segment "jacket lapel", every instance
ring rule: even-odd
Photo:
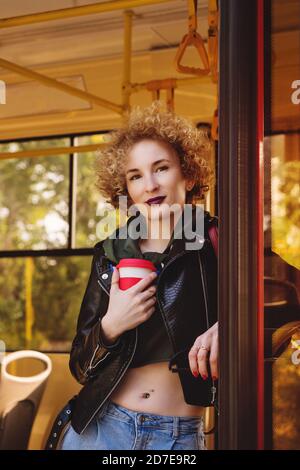
[[[178,255],[186,250],[186,245],[192,242],[199,242],[199,249],[201,249],[203,245],[203,238],[201,234],[195,233],[196,221],[196,210],[193,210],[192,214],[192,218],[188,218],[188,220],[184,220],[184,226],[182,229],[182,238],[174,238],[170,248],[169,255],[167,259],[166,265],[174,258]],[[101,285],[108,295],[109,295],[113,270],[113,264],[105,255],[103,249],[102,250],[99,259],[96,260],[96,266],[99,284]],[[204,221],[205,233],[209,213],[204,210]],[[192,232],[196,234],[194,240],[189,240],[185,235]]]

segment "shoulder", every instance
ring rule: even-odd
[[[214,225],[218,226],[219,217],[218,216],[214,216],[209,213],[211,212],[205,211],[204,210],[205,223],[209,226]]]
[[[213,216],[208,212],[206,212],[206,219],[207,221],[205,231],[208,242],[212,249],[211,252],[213,252],[217,259],[218,255],[218,218],[217,216]]]
[[[93,246],[94,251],[98,251],[102,249],[103,249],[103,244],[105,240],[102,240],[98,242],[94,245],[94,248]]]
[[[96,243],[93,248],[93,254],[95,257],[99,256],[104,255],[104,251],[103,244],[105,240],[103,240]]]

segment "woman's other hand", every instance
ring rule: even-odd
[[[151,285],[157,276],[156,272],[153,272],[133,286],[126,290],[121,290],[119,287],[119,273],[117,268],[114,268],[111,284],[110,296],[108,308],[106,315],[103,318],[107,330],[110,330],[111,336],[118,337],[126,331],[134,328],[149,319],[155,310],[156,294],[156,286]]]
[[[194,344],[190,350],[188,355],[189,359],[190,368],[194,376],[196,377],[200,374],[205,381],[208,376],[208,372],[207,365],[209,360],[211,375],[214,380],[218,379],[218,321],[213,326],[204,333],[196,338]]]

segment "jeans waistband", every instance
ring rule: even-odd
[[[203,416],[196,417],[182,416],[169,416],[131,410],[109,400],[105,404],[105,408],[103,411],[103,415],[105,414],[111,416],[124,422],[128,422],[137,426],[154,427],[164,429],[169,429],[175,436],[182,432],[193,432],[202,431],[203,433],[204,421]]]

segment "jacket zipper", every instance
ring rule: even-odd
[[[166,264],[162,270],[161,269],[160,275],[158,280],[156,297],[158,302],[160,312],[164,322],[165,326],[174,355],[175,353],[174,346],[169,331],[163,314],[163,310],[158,295],[159,279],[161,279],[161,276],[164,271],[177,259],[182,256],[186,254],[186,252],[182,252],[177,254],[174,258],[170,260],[170,262]],[[109,350],[108,352],[104,357],[93,366],[91,365],[97,351],[99,347],[99,344],[94,352],[92,359],[90,363],[88,371],[95,367],[107,357],[111,352]],[[105,286],[101,283],[100,279],[96,280],[100,286],[106,292],[108,296],[110,295]],[[137,332],[137,327],[136,329],[136,334]]]
[[[199,252],[198,251],[198,256],[200,271],[203,288],[204,298],[205,306],[206,318],[207,328],[208,330],[210,326],[209,326],[208,307],[207,296],[206,287],[207,287],[205,282],[202,263],[201,257]]]
[[[101,283],[100,279],[97,279],[97,281],[100,286],[105,291],[108,296],[110,295],[105,286]]]
[[[110,391],[106,396],[99,406],[97,408],[85,426],[80,433],[81,434],[82,434],[93,419],[98,412],[99,410],[117,386],[123,377],[133,359],[136,349],[137,345],[138,333],[137,326],[135,329],[135,342],[133,352],[128,363],[123,372]],[[103,288],[105,292],[109,295],[108,291],[104,288]],[[98,283],[99,283],[101,287],[103,287],[99,280],[98,278]],[[105,357],[101,359],[98,363],[102,361],[106,356]],[[110,353],[110,352],[111,351],[107,352]]]
[[[177,259],[187,253],[183,252],[182,252],[174,256],[174,257],[170,262],[166,264],[160,273],[159,279],[158,279],[156,296],[158,303],[159,308],[165,327],[167,334],[169,338],[169,341],[172,347],[173,352],[173,356],[175,354],[175,350],[173,342],[170,334],[169,331],[163,312],[163,310],[159,297],[159,282],[161,278],[162,275],[169,266]]]
[[[167,263],[165,267],[162,270],[159,277],[157,287],[157,298],[159,307],[166,329],[169,339],[173,349],[174,355],[175,353],[175,352],[172,340],[170,335],[169,332],[165,318],[162,312],[163,312],[163,308],[162,308],[160,300],[158,295],[159,291],[158,286],[159,288],[159,282],[161,279],[162,274],[163,274],[168,267],[176,260],[182,256],[187,254],[186,253],[185,251],[173,256],[175,257],[171,259],[169,263]],[[203,291],[205,290],[203,284]],[[198,257],[199,255],[199,251],[197,251],[198,253]],[[202,281],[202,285],[203,283],[203,279],[201,279]],[[207,323],[208,321],[208,317],[206,317],[207,319]],[[204,244],[203,246],[202,250],[204,248]]]
[[[94,350],[92,358],[89,363],[89,365],[86,371],[84,371],[84,375],[87,376],[88,376],[90,371],[94,368],[108,356],[111,352],[112,351],[108,351],[103,358],[98,361],[95,365],[92,365],[94,358],[100,346],[98,344],[95,350]],[[100,283],[99,278],[97,281],[101,288],[109,295],[109,294],[105,287]]]
[[[87,376],[88,376],[89,372],[96,367],[103,361],[104,361],[107,356],[112,352],[110,351],[108,351],[103,358],[98,361],[95,365],[92,365],[93,363],[94,358],[100,346],[98,344],[93,354],[92,358],[90,362],[87,371],[83,374]]]
[[[132,361],[136,348],[137,344],[137,340],[138,332],[136,327],[136,332],[134,349],[131,357],[126,367],[125,367],[123,372],[115,384],[98,407],[83,429],[80,433],[81,434],[82,434],[93,419],[98,412],[99,410],[108,398],[112,393],[123,377],[129,366]]]
[[[90,371],[94,368],[97,367],[98,364],[105,360],[106,357],[110,354],[111,354],[111,351],[108,351],[103,358],[98,361],[95,365],[92,365],[94,358],[100,346],[98,344],[94,352],[91,360],[89,364],[88,369],[83,374],[87,376],[89,372]],[[98,278],[97,281],[100,286],[106,293],[109,297],[109,293],[103,284],[101,284],[101,282]]]
[[[208,312],[207,291],[207,287],[205,277],[203,271],[202,258],[201,260],[200,252],[198,252],[198,257],[200,270],[203,288],[204,298],[205,307],[206,315],[207,329],[209,329],[209,320]],[[211,379],[212,383],[211,391],[212,393],[212,397],[211,404],[215,406],[218,414],[218,409],[215,403],[216,392],[217,390],[215,386],[214,381],[215,380]]]
[[[82,434],[85,430],[94,417],[98,412],[101,407],[112,393],[119,383],[120,381],[123,377],[133,359],[135,351],[137,346],[138,332],[137,328],[136,326],[135,331],[136,332],[135,339],[134,350],[128,363],[123,372],[115,384],[107,395],[102,402],[97,408],[92,416],[83,429],[80,434]],[[162,274],[170,264],[181,256],[185,254],[185,252],[182,252],[175,256],[162,270],[160,274]],[[108,295],[109,295],[108,291],[107,290],[101,283],[99,279],[98,280],[99,284]],[[168,331],[167,326],[166,328],[173,350],[174,352],[174,349],[173,344]],[[159,299],[157,294],[157,298],[160,310],[161,310],[161,307]],[[163,315],[162,315],[164,323],[166,324],[165,320]],[[158,285],[157,287],[157,292],[158,290]],[[101,359],[104,360],[104,358]]]

